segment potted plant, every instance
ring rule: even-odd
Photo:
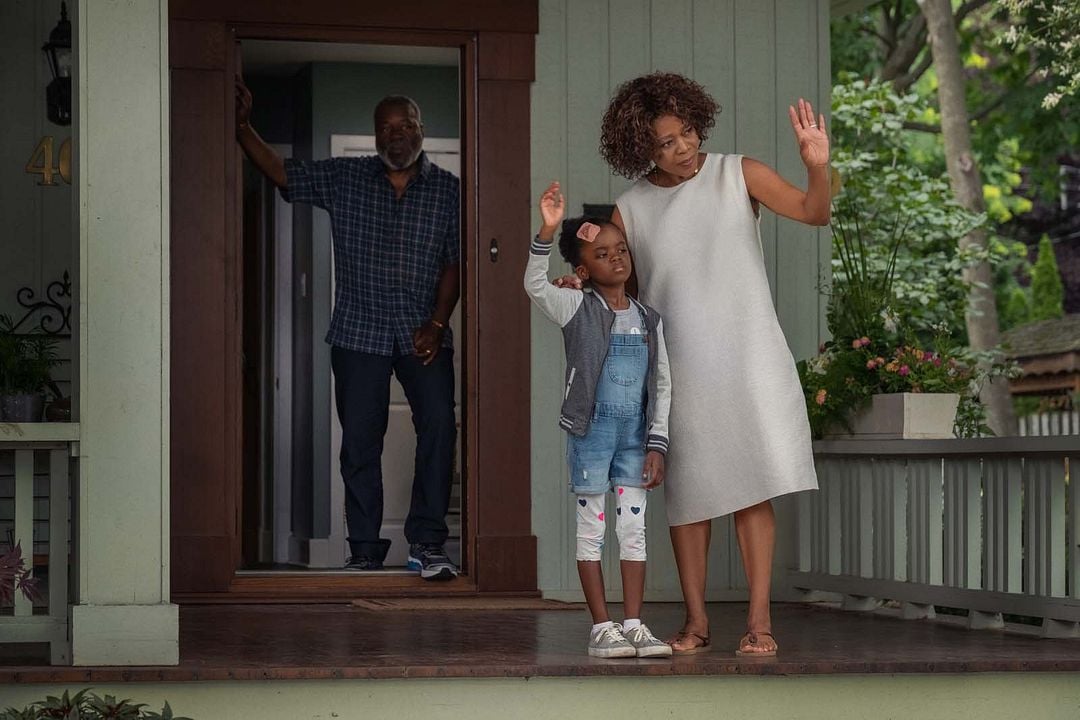
[[[41,420],[45,400],[44,393],[51,380],[50,370],[59,364],[56,340],[45,335],[16,333],[12,319],[6,315],[0,315],[0,419],[9,422],[37,422]]]
[[[892,311],[896,260],[907,230],[907,222],[897,213],[888,228],[887,243],[874,254],[879,264],[869,263],[863,225],[855,208],[847,207],[833,216],[834,255],[839,271],[829,294],[828,323],[833,339],[822,346],[817,356],[798,364],[812,432],[816,438],[851,436],[882,439],[969,437],[988,433],[984,410],[977,396],[982,385],[989,377],[1009,371],[1005,365],[981,363],[982,358],[955,343],[945,322],[933,326],[929,332],[922,332]],[[869,218],[882,226],[880,218]]]

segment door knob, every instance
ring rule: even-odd
[[[498,243],[497,239],[493,238],[490,242],[489,250],[489,254],[491,262],[497,262],[499,253]]]

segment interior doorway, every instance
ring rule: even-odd
[[[303,204],[290,205],[252,165],[245,161],[242,170],[243,334],[242,564],[239,573],[342,573],[348,550],[344,512],[344,489],[339,470],[341,431],[335,407],[329,348],[325,340],[335,293],[330,221],[327,212]],[[372,110],[385,95],[409,95],[420,105],[424,127],[424,149],[432,162],[460,177],[463,112],[460,48],[272,40],[242,40],[237,60],[253,96],[252,124],[280,155],[310,160],[375,154]],[[383,575],[403,575],[408,546],[403,531],[411,494],[416,439],[410,409],[400,385],[394,378],[383,456],[384,510],[382,537],[392,540]],[[465,347],[461,321],[464,293],[450,321],[455,341],[455,393],[459,431],[453,478],[447,552],[464,569],[469,568],[462,536],[465,518],[462,408]]]

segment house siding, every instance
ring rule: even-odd
[[[826,112],[830,88],[828,0],[540,0],[540,30],[536,43],[536,79],[532,93],[532,185],[535,198],[552,178],[561,180],[571,214],[579,213],[582,203],[612,203],[630,183],[610,173],[598,153],[600,119],[615,88],[624,81],[653,69],[685,73],[705,85],[723,108],[705,150],[748,154],[770,165],[795,184],[805,184],[805,174],[788,120],[787,106],[802,95]],[[539,544],[538,575],[540,587],[548,597],[575,599],[581,596],[572,555],[574,527],[572,505],[566,486],[563,436],[556,423],[564,370],[559,330],[534,309],[532,319],[532,431],[531,456],[533,525]],[[763,249],[778,315],[795,358],[810,356],[826,334],[824,301],[819,292],[819,277],[829,277],[829,233],[784,220],[766,211],[760,220]],[[651,527],[647,598],[678,599],[678,582],[665,525],[662,493],[652,494],[646,523]],[[729,518],[716,521],[711,559],[710,596],[717,599],[740,597],[743,575]],[[794,504],[785,499],[777,503],[778,527],[783,528],[777,551],[777,567],[791,563],[795,538]],[[608,542],[604,554],[605,576],[614,595],[618,596],[617,544]],[[567,268],[556,261],[551,275],[563,274]]]

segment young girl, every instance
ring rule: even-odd
[[[646,546],[644,521],[648,490],[662,483],[668,442],[667,424],[670,401],[670,376],[659,313],[627,296],[625,284],[633,269],[625,237],[618,227],[602,219],[575,218],[563,223],[559,250],[584,284],[583,289],[555,288],[547,280],[548,260],[555,230],[564,216],[565,203],[556,181],[539,198],[543,225],[532,243],[524,285],[533,302],[563,330],[567,373],[559,424],[568,434],[567,458],[571,487],[576,496],[577,534],[576,556],[580,580],[593,621],[587,653],[598,658],[671,656],[671,647],[657,639],[640,620],[645,577]],[[605,531],[605,498],[608,490],[615,492],[616,532],[619,541],[625,616],[622,624],[614,623],[608,615],[600,560]]]

